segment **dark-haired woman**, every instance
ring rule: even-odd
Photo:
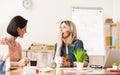
[[[21,16],[18,15],[18,16],[13,17],[9,24],[7,28],[7,34],[8,32],[9,36],[4,37],[0,39],[0,44],[4,45],[8,45],[10,53],[11,53],[10,58],[11,62],[11,66],[18,67],[26,66],[28,64],[29,60],[28,58],[21,58],[22,56],[22,49],[20,43],[17,41],[16,40],[18,37],[23,38],[23,37],[26,32],[27,24],[28,20],[27,20]]]

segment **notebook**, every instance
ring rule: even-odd
[[[0,45],[0,60],[3,60],[9,53],[9,49],[8,45]],[[10,68],[10,57],[8,57],[5,62],[5,71],[8,71]]]
[[[120,50],[109,50],[109,51],[105,57],[105,62],[104,60],[103,68],[112,68],[112,64],[115,62],[116,62],[120,63]]]

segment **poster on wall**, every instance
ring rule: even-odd
[[[73,7],[72,10],[72,21],[76,24],[77,32],[78,39],[81,39],[83,41],[84,47],[87,51],[88,53],[88,55],[103,55],[104,57],[105,53],[105,47],[104,43],[105,45],[104,35],[104,31],[103,16],[103,9],[101,8],[88,8],[84,7],[86,8],[82,7]]]

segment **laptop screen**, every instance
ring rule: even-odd
[[[105,59],[104,63],[103,68],[111,68],[113,63],[117,62],[120,63],[120,50],[109,50],[106,56],[105,55]]]

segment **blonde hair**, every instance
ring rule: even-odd
[[[75,24],[71,21],[69,20],[65,20],[61,22],[60,25],[64,23],[66,23],[64,24],[70,28],[69,31],[70,29],[70,37],[68,39],[68,43],[70,44],[74,43],[72,42],[77,39],[77,33]]]

